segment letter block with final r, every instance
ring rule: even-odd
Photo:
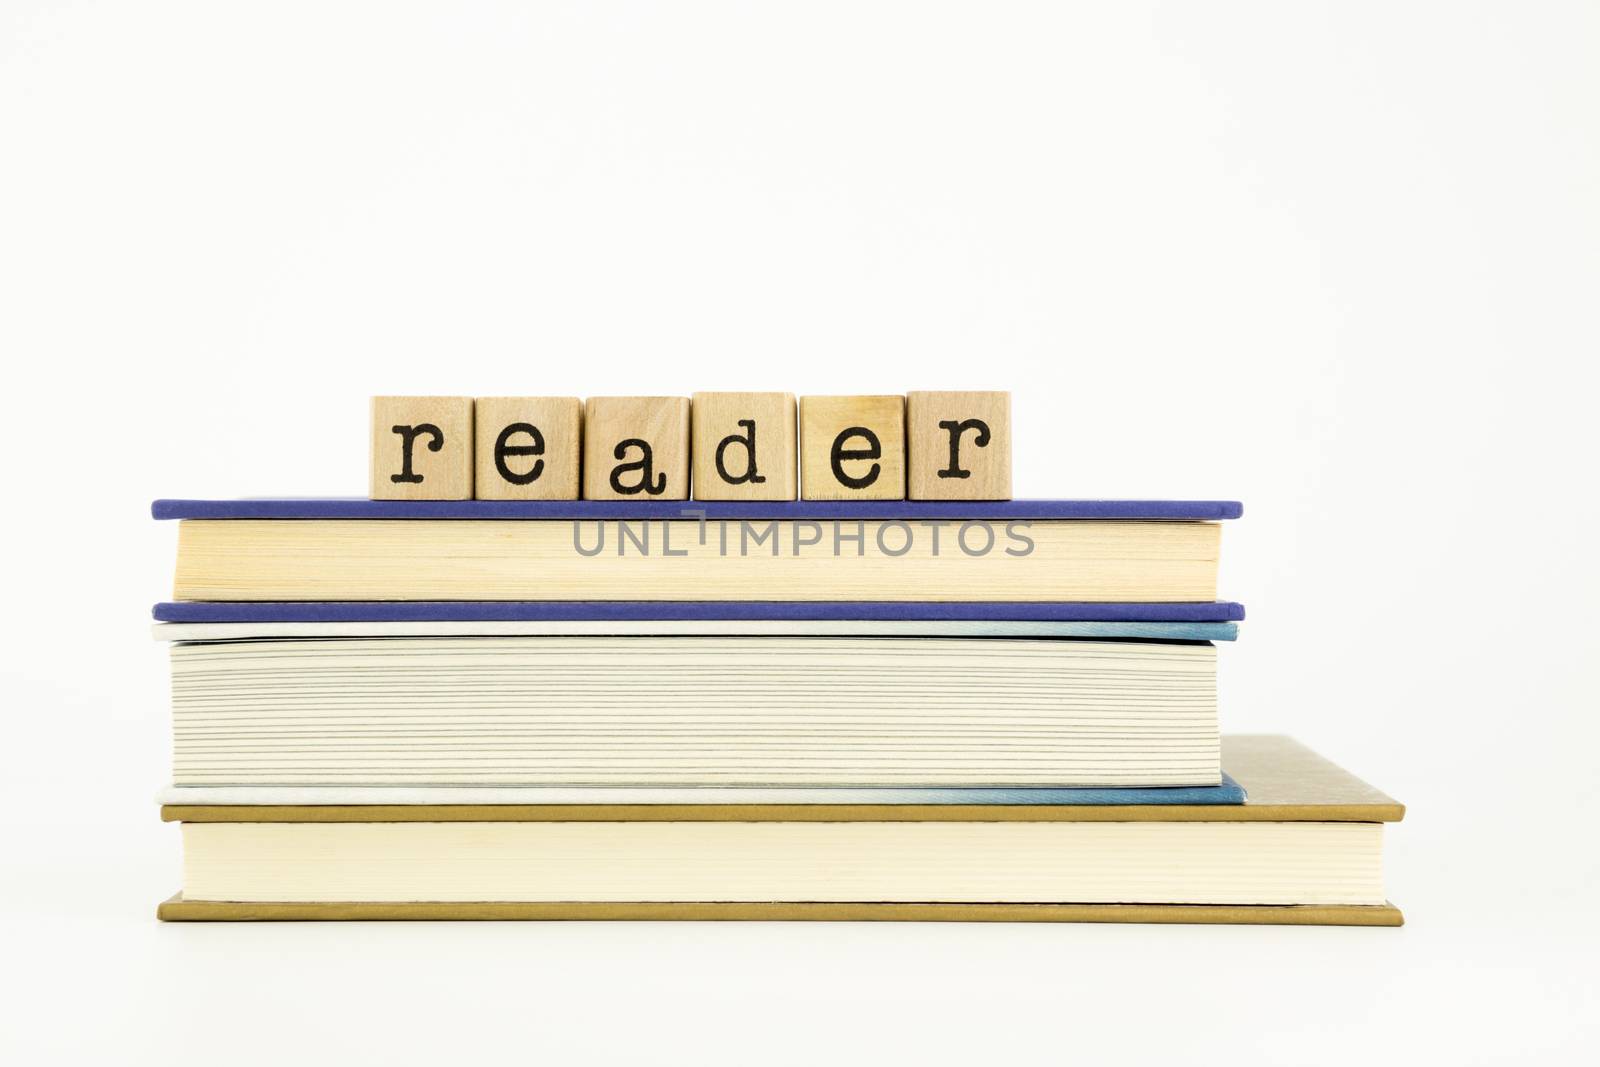
[[[797,494],[796,457],[796,403],[792,393],[694,393],[691,410],[692,434],[693,492],[696,499],[769,501],[794,500]]]
[[[496,397],[477,399],[475,413],[476,432],[475,497],[482,500],[577,500],[580,492],[582,402],[576,397]]]
[[[920,391],[907,393],[906,414],[908,453],[908,497],[913,500],[1010,500],[1012,495],[1011,478],[1012,443],[1009,392]]]
[[[801,491],[804,500],[900,500],[906,497],[904,398],[900,396],[810,396],[799,399]]]
[[[688,500],[690,487],[690,400],[685,397],[592,397],[587,400],[584,424],[583,498],[590,500]]]
[[[380,500],[464,500],[473,498],[474,402],[471,397],[430,397],[378,396],[371,399],[370,499]]]

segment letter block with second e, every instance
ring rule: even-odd
[[[690,487],[690,400],[685,397],[592,397],[587,400],[584,431],[583,498],[591,500],[688,500]]]
[[[381,500],[461,500],[473,498],[474,402],[471,397],[414,397],[378,396],[371,399],[370,499]]]
[[[907,393],[908,493],[911,500],[1011,500],[1011,468],[1012,448],[1009,392],[920,391]]]
[[[797,494],[796,457],[796,402],[792,393],[694,393],[691,407],[693,488],[696,499],[769,501],[794,500]]]
[[[898,396],[807,396],[799,401],[801,489],[803,500],[905,500],[905,398]]]
[[[576,397],[495,397],[476,400],[476,498],[484,500],[575,500],[579,498],[583,406]]]

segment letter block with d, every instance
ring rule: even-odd
[[[370,498],[377,500],[461,500],[473,498],[474,402],[471,397],[412,397],[380,396],[371,398]]]
[[[497,397],[476,399],[476,498],[484,500],[577,500],[580,492],[581,433],[583,409],[580,399],[573,397]]]
[[[805,500],[900,500],[906,498],[904,397],[898,396],[810,396],[799,399],[801,493]]]
[[[1011,447],[1010,392],[913,391],[907,393],[908,495],[911,500],[1011,500]]]
[[[691,411],[694,496],[698,499],[767,501],[794,500],[797,494],[796,402],[792,393],[694,393]]]
[[[688,500],[690,487],[690,400],[686,397],[592,397],[587,400],[584,423],[583,498],[591,500]]]

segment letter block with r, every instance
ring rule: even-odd
[[[905,400],[908,450],[908,497],[913,500],[1010,500],[1012,446],[1009,392],[909,392]]]
[[[461,500],[473,498],[474,440],[474,400],[469,397],[430,397],[378,396],[371,398],[371,440],[369,474],[369,496],[376,500]]]

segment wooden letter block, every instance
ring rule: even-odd
[[[1011,500],[1011,457],[1010,394],[1006,392],[925,392],[908,392],[906,399],[908,454],[908,495],[911,500]]]
[[[685,397],[590,397],[587,402],[584,431],[583,498],[591,500],[688,500],[690,487],[690,400]]]
[[[800,461],[802,498],[808,500],[905,500],[905,419],[903,396],[802,396],[799,403],[800,425]]]
[[[765,501],[796,499],[796,402],[792,393],[694,393],[691,411],[694,497],[705,500],[742,500]]]
[[[370,498],[380,500],[461,500],[473,498],[474,403],[471,397],[372,397],[371,404]]]
[[[476,438],[476,498],[484,500],[577,500],[580,489],[582,402],[572,397],[477,398],[475,410]]]

